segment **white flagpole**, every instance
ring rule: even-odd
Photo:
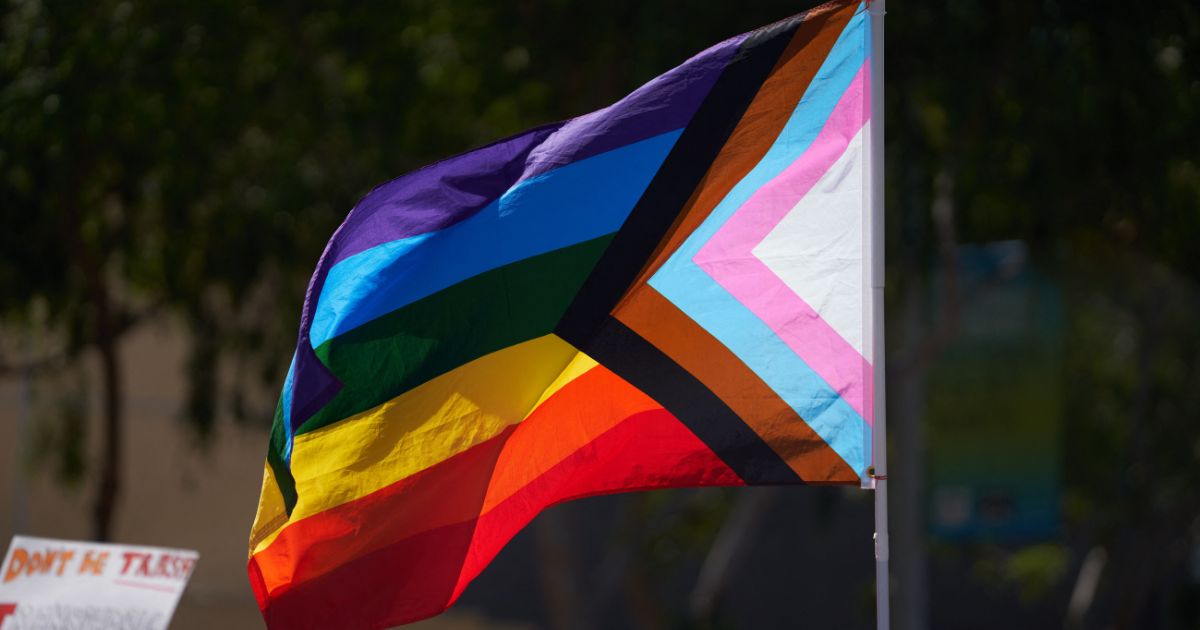
[[[886,428],[886,392],[884,304],[884,37],[884,16],[886,12],[886,0],[868,0],[871,23],[871,110],[870,123],[870,232],[871,260],[870,271],[872,327],[872,350],[874,390],[872,447],[873,455],[875,498],[876,609],[877,615],[877,630],[890,630],[888,510]]]

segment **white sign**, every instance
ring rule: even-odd
[[[198,558],[196,551],[174,549],[93,543],[15,536],[0,568],[0,630],[18,630],[58,628],[165,630]]]

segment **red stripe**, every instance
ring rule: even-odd
[[[263,614],[268,627],[283,629],[384,628],[433,616],[445,610],[452,602],[450,598],[476,521],[471,521],[440,527],[408,538],[347,563],[317,578],[297,584],[283,592],[274,594]]]
[[[631,415],[658,407],[655,402],[605,368],[596,367],[562,387],[522,423],[443,462],[363,497],[288,525],[268,548],[257,554],[263,592],[272,594],[332,570],[340,564],[407,537],[445,525],[469,520],[490,509],[605,431]],[[377,515],[369,519],[362,517],[363,512]]]
[[[646,411],[663,408],[657,402],[603,366],[596,366],[568,383],[540,405],[518,426],[504,448],[489,484],[487,496],[481,512],[487,512],[605,432],[627,418]]]
[[[597,367],[576,378],[550,397],[525,422],[442,462],[365,496],[291,524],[264,551],[257,554],[263,594],[271,594],[330,571],[342,563],[402,539],[435,528],[472,519],[513,493],[598,435],[629,416],[658,405],[607,369]],[[367,519],[362,516],[366,512],[377,516]]]
[[[660,409],[633,415],[583,446],[481,517],[404,537],[390,536],[391,544],[349,561],[325,573],[274,591],[264,615],[270,627],[291,628],[348,627],[383,627],[419,620],[436,614],[448,607],[516,532],[547,506],[575,498],[623,491],[680,486],[740,485],[741,480],[671,414]],[[407,498],[400,502],[355,502],[353,519],[378,537],[389,531],[378,523],[387,523],[399,513],[411,513]],[[421,473],[427,481],[448,474],[444,469],[478,465],[472,460],[458,456]],[[284,558],[272,555],[280,540],[254,559],[278,562]],[[294,524],[280,535],[296,536],[292,531],[318,516]],[[456,493],[440,483],[434,488],[447,498]],[[353,545],[353,540],[329,540],[331,553],[338,544]],[[345,536],[355,538],[364,532],[346,530]],[[344,510],[344,505],[317,516]],[[553,431],[553,424],[545,423],[546,431]],[[285,547],[292,549],[299,539]]]
[[[476,518],[480,512],[494,465],[514,427],[509,428],[500,434],[444,461],[366,496],[288,525],[266,549],[254,555],[256,567],[262,579],[261,594],[256,591],[261,607],[267,593],[275,600],[297,584],[329,572],[348,560],[371,553],[384,546],[441,526],[459,523]]]
[[[743,485],[743,481],[719,458],[667,410],[659,409],[632,416],[576,452],[481,517],[452,600],[457,598],[469,582],[481,572],[511,538],[542,510],[558,503],[590,496],[664,488]]]

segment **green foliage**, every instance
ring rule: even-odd
[[[574,6],[568,3],[412,2],[318,8],[227,2],[180,3],[104,1],[80,4],[16,0],[5,7],[0,45],[0,188],[6,229],[1,232],[0,317],[26,322],[26,304],[41,299],[53,316],[47,324],[68,331],[70,356],[96,343],[96,298],[89,295],[87,270],[100,269],[123,325],[164,309],[182,316],[194,335],[188,415],[203,435],[220,411],[211,374],[222,356],[232,355],[249,384],[276,387],[293,342],[306,281],[324,244],[354,201],[371,187],[418,166],[528,127],[601,107],[706,45],[791,12],[784,2],[743,11],[733,23],[719,10],[689,8],[689,29],[657,29],[685,9],[681,3]],[[265,424],[270,410],[237,406]],[[563,22],[577,29],[545,28]]]
[[[1200,400],[1200,343],[1194,318],[1200,299],[1200,260],[1192,253],[1200,233],[1200,181],[1196,147],[1200,146],[1200,9],[1193,2],[1173,1],[1144,6],[1108,1],[1083,3],[1050,1],[1031,3],[941,2],[897,5],[888,17],[889,297],[903,295],[947,247],[929,211],[937,203],[939,178],[952,184],[947,201],[959,242],[1021,239],[1031,246],[1037,268],[1054,274],[1065,290],[1063,486],[1066,541],[1108,549],[1112,559],[1098,597],[1109,603],[1110,623],[1134,628],[1156,592],[1170,593],[1182,560],[1163,549],[1187,544],[1187,525],[1200,511],[1196,493]],[[1046,589],[1028,587],[1064,575],[1059,552],[1035,545],[1008,558],[991,574],[1012,578],[1028,596],[1044,596]]]
[[[95,535],[104,538],[120,484],[117,441],[122,414],[118,340],[147,317],[173,316],[192,333],[186,375],[191,389],[182,413],[203,444],[219,416],[230,413],[266,425],[273,414],[261,391],[277,391],[295,340],[300,303],[321,249],[346,213],[369,188],[428,162],[528,127],[601,107],[708,44],[795,11],[788,3],[739,10],[733,22],[721,7],[699,9],[680,2],[574,6],[565,2],[521,3],[415,1],[355,6],[101,0],[89,3],[12,0],[0,10],[0,252],[0,329],[10,334],[31,329],[56,339],[51,354],[26,356],[18,345],[0,338],[0,374],[23,362],[42,367],[76,361],[93,348],[101,357],[105,417]],[[222,391],[218,367],[233,366],[232,392]],[[657,25],[671,23],[686,14],[688,28],[664,33]]]
[[[984,548],[974,568],[975,578],[980,584],[1016,584],[1021,601],[1028,603],[1045,597],[1052,592],[1067,574],[1070,557],[1069,550],[1061,544],[1046,543],[1027,546],[1012,552],[1007,552],[991,547]]]
[[[22,464],[25,469],[47,469],[52,479],[71,489],[77,489],[84,478],[87,460],[87,422],[86,409],[88,394],[87,382],[80,370],[70,369],[27,384],[34,423],[29,436],[30,443],[24,452],[25,460]]]

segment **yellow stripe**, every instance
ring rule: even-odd
[[[259,505],[251,531],[250,538],[250,547],[252,551],[257,549],[263,541],[273,540],[276,534],[289,521],[284,502],[271,467],[264,462],[264,475]]]
[[[568,383],[599,364],[589,356],[581,352],[578,352],[566,367],[530,409],[526,416],[539,406],[547,399]]]
[[[295,437],[290,464],[299,498],[288,522],[293,522],[374,492],[495,436],[511,425],[520,422],[549,389],[559,383],[565,370],[575,365],[576,349],[554,335],[549,335],[499,350],[448,372],[376,407],[336,423]],[[279,530],[255,544],[255,552],[269,545]]]

